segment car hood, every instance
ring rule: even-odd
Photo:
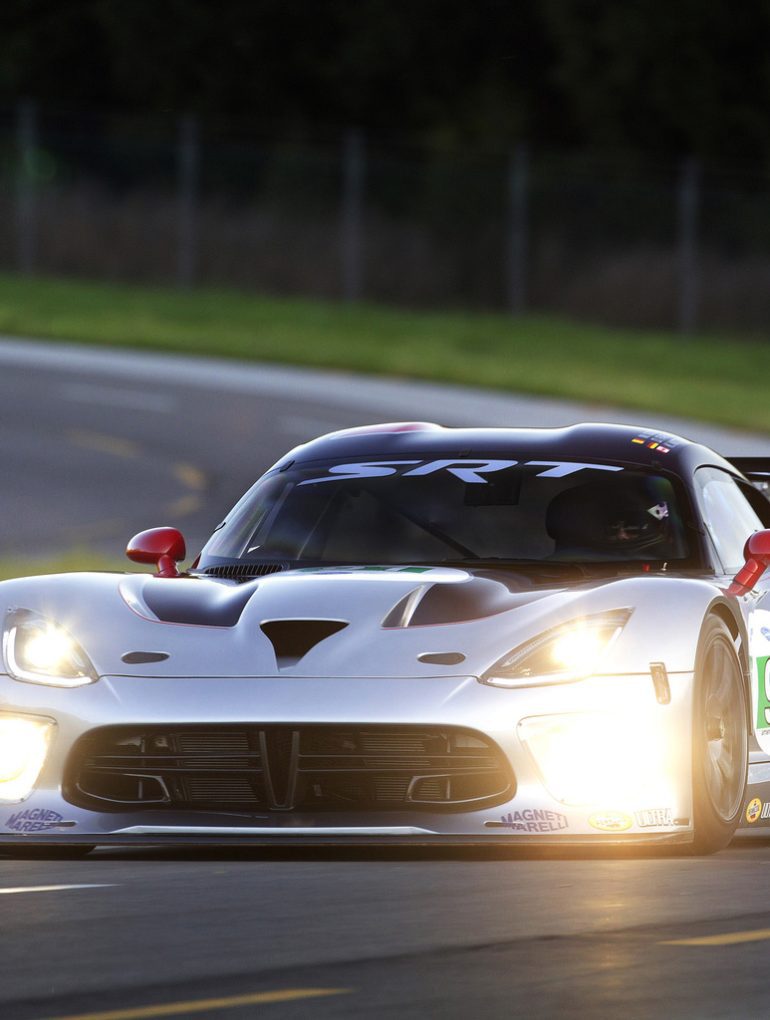
[[[656,617],[692,612],[696,633],[707,601],[715,596],[713,586],[700,581],[653,576],[567,583],[505,571],[475,571],[445,568],[399,567],[293,570],[243,582],[197,576],[163,579],[145,574],[71,574],[3,582],[6,607],[31,609],[66,627],[86,651],[99,675],[188,676],[273,676],[408,677],[481,675],[513,648],[548,629],[587,615],[625,608],[634,610],[620,642],[616,641],[604,666],[606,672],[631,672],[648,668],[651,659],[665,660],[662,644],[653,650],[643,645]],[[689,668],[690,652],[683,652],[668,668]]]

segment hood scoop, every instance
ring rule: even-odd
[[[319,643],[348,626],[346,621],[322,619],[282,619],[262,622],[261,627],[262,631],[272,643],[279,668],[286,668],[294,665]]]
[[[446,584],[436,583],[416,588],[396,604],[383,621],[383,628],[401,628],[442,625],[472,621],[500,614],[529,603],[544,595],[530,591],[512,593],[506,585],[492,579],[478,577],[460,584]]]
[[[223,587],[212,582],[193,579],[161,579],[149,578],[141,592],[144,603],[154,617],[162,622],[215,627],[233,627],[238,623],[246,605],[256,590],[256,584],[239,588]]]

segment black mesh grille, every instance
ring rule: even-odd
[[[490,806],[511,798],[515,782],[503,753],[492,741],[476,732],[452,727],[382,726],[266,726],[242,724],[204,727],[109,727],[91,731],[76,744],[66,770],[64,793],[69,802],[86,807],[121,810],[128,806],[210,810],[285,811],[407,809],[453,810]]]
[[[232,579],[248,579],[267,575],[289,569],[290,564],[282,562],[271,562],[269,563],[248,563],[207,567],[200,571],[203,575]]]

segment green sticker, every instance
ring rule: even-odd
[[[294,572],[309,574],[338,574],[361,573],[392,573],[422,574],[437,569],[431,566],[423,567],[415,566],[403,567],[388,565],[353,565],[349,566],[323,567],[313,567],[299,568]]]
[[[765,729],[770,725],[770,677],[768,673],[768,662],[770,662],[770,656],[762,656],[757,658],[757,692],[758,690],[756,730]]]

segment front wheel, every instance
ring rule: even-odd
[[[745,795],[748,764],[748,722],[746,692],[741,667],[732,637],[725,623],[717,617],[709,617],[704,624],[697,653],[693,707],[693,805],[694,839],[691,849],[693,853],[712,853],[725,847],[731,839],[739,823]]]

